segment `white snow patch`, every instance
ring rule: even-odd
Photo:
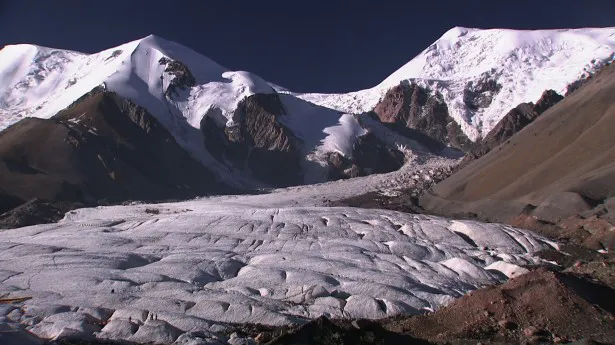
[[[497,261],[485,267],[485,269],[498,271],[505,275],[509,278],[513,278],[524,274],[529,272],[529,270],[525,268],[503,261]]]
[[[317,148],[318,151],[325,152],[338,152],[344,156],[350,158],[352,157],[353,145],[358,137],[365,135],[367,132],[353,115],[345,114],[339,118],[339,125],[326,128],[322,131],[328,135],[323,141],[321,146]]]

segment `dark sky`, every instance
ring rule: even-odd
[[[615,0],[557,0],[465,0],[461,1],[429,0],[368,1],[334,0],[324,1],[228,0],[224,1],[138,0],[0,0],[0,44],[28,43],[87,52],[96,52],[146,36],[152,33],[187,46],[234,70],[249,70],[270,81],[296,91],[341,92],[370,87],[378,83],[433,42],[451,27],[458,26],[489,28],[500,27],[517,29],[615,26]]]

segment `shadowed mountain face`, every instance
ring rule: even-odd
[[[15,204],[15,199],[23,202],[36,198],[51,201],[74,201],[97,204],[103,200],[113,202],[138,199],[145,200],[168,198],[182,198],[229,190],[215,180],[213,174],[193,159],[178,145],[170,134],[144,109],[112,93],[96,89],[51,119],[26,118],[0,133],[0,188],[4,204]]]
[[[395,148],[386,145],[373,134],[369,133],[359,137],[353,146],[351,158],[347,158],[336,152],[330,154],[327,159],[329,166],[329,178],[333,180],[345,178],[350,178],[378,173],[385,173],[397,170],[402,167],[405,158],[403,153]]]
[[[403,83],[389,90],[373,110],[379,120],[383,123],[392,125],[396,128],[406,128],[413,129],[426,136],[428,141],[435,141],[443,145],[447,145],[464,151],[470,148],[471,142],[463,132],[460,127],[449,115],[447,106],[440,94],[433,94],[428,90],[413,83],[408,84]],[[397,130],[400,134],[405,135],[404,131]]]
[[[185,198],[209,194],[232,193],[231,189],[216,179],[215,175],[177,144],[171,133],[143,108],[113,93],[97,88],[74,102],[71,106],[49,119],[27,118],[4,130],[0,135],[0,214],[13,210],[3,218],[8,227],[43,222],[47,214],[54,215],[46,221],[54,220],[66,210],[83,204],[90,205],[121,202],[129,200],[155,200]],[[303,142],[288,128],[282,124],[281,118],[287,114],[278,94],[254,94],[242,100],[234,113],[232,126],[221,125],[214,115],[206,116],[201,124],[205,147],[220,164],[250,175],[256,181],[273,186],[285,186],[302,184],[304,180]],[[372,134],[366,134],[354,144],[352,157],[340,159],[345,163],[339,166],[331,164],[326,168],[330,170],[329,179],[344,178],[396,170],[403,164],[405,156],[395,148],[389,147]],[[41,214],[34,219],[29,215]]]
[[[248,97],[240,102],[233,116],[233,126],[218,125],[211,115],[204,117],[200,127],[204,135],[206,148],[219,160],[229,162],[234,168],[242,170],[249,170],[254,177],[268,184],[278,186],[286,186],[301,183],[303,179],[300,164],[299,142],[292,132],[278,121],[278,117],[287,115],[277,94],[256,94]]]
[[[306,151],[314,148],[305,148],[305,143],[283,124],[283,117],[289,116],[279,94],[254,94],[242,100],[233,114],[233,125],[229,126],[216,120],[216,115],[205,116],[201,123],[201,130],[204,136],[206,149],[219,161],[230,165],[235,169],[247,171],[257,180],[272,186],[281,187],[304,184],[305,178],[305,166],[318,163],[308,161],[304,156]],[[328,153],[324,163],[328,180],[361,176],[377,173],[386,173],[399,169],[405,161],[405,156],[395,147],[386,144],[374,134],[369,132],[357,138],[352,145],[352,153],[345,156],[336,151]],[[425,136],[421,143],[434,141]],[[405,136],[414,139],[410,134]]]
[[[473,213],[484,219],[499,221],[507,221],[523,212],[546,221],[553,221],[588,210],[615,196],[615,139],[612,132],[615,127],[615,65],[606,67],[589,82],[548,110],[531,124],[487,154],[434,187],[432,191],[421,199],[421,205],[430,211],[448,215]]]

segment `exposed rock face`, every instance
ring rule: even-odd
[[[384,173],[398,170],[404,164],[404,155],[399,151],[387,146],[383,143],[372,133],[369,133],[358,138],[353,147],[353,161],[355,165],[359,167],[363,175],[367,175],[375,173]]]
[[[358,138],[353,147],[352,157],[345,157],[337,152],[331,152],[327,158],[329,165],[329,179],[334,180],[342,178],[349,178],[367,175],[377,173],[385,173],[397,170],[403,165],[405,157],[403,153],[398,150],[387,146],[383,143],[371,132]]]
[[[477,110],[480,108],[486,108],[491,104],[494,96],[498,93],[502,86],[494,80],[485,78],[483,81],[475,83],[471,81],[469,82],[464,90],[463,97],[464,102],[470,110]]]
[[[7,195],[25,202],[34,198],[44,201],[82,202],[92,204],[140,199],[145,200],[192,197],[218,191],[228,190],[215,181],[213,174],[189,156],[175,141],[168,131],[161,125],[144,109],[116,95],[97,88],[51,119],[26,118],[0,133],[0,190],[4,190]]]
[[[552,90],[546,90],[536,104],[530,103],[522,103],[513,109],[503,117],[493,129],[479,142],[475,143],[471,149],[460,163],[454,170],[457,171],[463,168],[505,142],[515,134],[531,123],[545,111],[564,98]]]
[[[456,148],[464,150],[468,150],[471,142],[463,132],[458,124],[449,116],[447,106],[440,94],[431,94],[429,90],[413,83],[407,85],[403,83],[389,90],[379,104],[374,108],[374,112],[380,121],[386,124],[390,124],[403,125],[404,127],[414,129],[445,145],[449,145]]]
[[[205,116],[201,124],[201,129],[204,134],[206,147],[216,158],[226,160],[239,169],[247,168],[259,180],[274,186],[285,186],[302,183],[303,179],[300,166],[300,155],[298,147],[298,141],[290,130],[277,121],[278,116],[285,116],[285,111],[277,94],[254,94],[241,101],[233,116],[233,126],[219,126],[212,116]]]
[[[177,95],[177,89],[183,90],[190,87],[196,85],[196,80],[186,65],[179,61],[175,60],[171,60],[165,57],[164,57],[159,60],[159,64],[166,65],[165,72],[170,74],[174,76],[165,92],[165,96],[169,97],[174,94]]]
[[[536,103],[533,110],[539,115],[543,113],[551,107],[556,104],[564,98],[563,96],[552,90],[546,90],[541,96],[541,97]]]
[[[45,201],[38,199],[34,199],[18,205],[8,211],[0,214],[0,229],[8,229],[58,221],[64,217],[65,213],[72,209],[84,207],[82,203]]]

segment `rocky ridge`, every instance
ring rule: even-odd
[[[414,83],[402,83],[389,90],[375,107],[373,111],[375,117],[383,123],[413,129],[438,142],[442,147],[449,146],[462,150],[467,150],[471,142],[463,132],[457,123],[449,116],[447,106],[440,94],[434,93],[429,90]],[[403,135],[404,131],[398,131]]]

